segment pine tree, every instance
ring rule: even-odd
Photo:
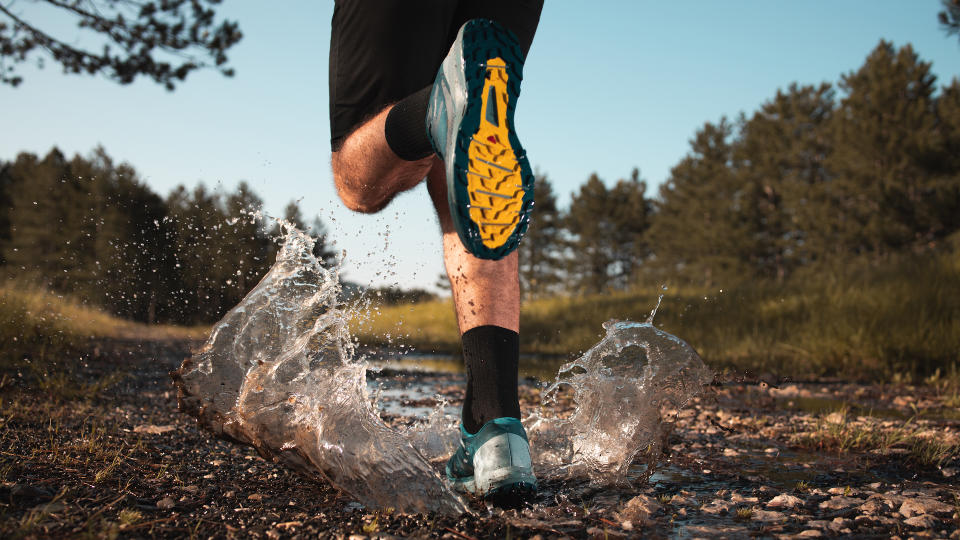
[[[12,164],[0,161],[0,268],[7,262],[4,256],[5,246],[10,242],[10,212],[12,204],[11,195],[13,188],[14,178],[12,174]]]
[[[930,241],[941,227],[930,211],[935,203],[930,172],[938,160],[938,146],[936,104],[933,97],[936,77],[931,73],[929,63],[921,61],[909,44],[896,51],[890,42],[881,41],[860,69],[844,76],[840,85],[846,91],[833,122],[835,147],[826,165],[835,177],[825,185],[827,212],[834,216],[832,236],[843,251],[882,257],[890,253]]]
[[[596,174],[591,175],[574,196],[564,222],[569,235],[568,279],[571,286],[586,292],[601,292],[606,290],[627,287],[636,276],[636,266],[647,257],[649,250],[645,236],[649,223],[649,216],[653,205],[645,196],[646,183],[639,179],[639,171],[634,170],[629,180],[621,180],[610,190]]]
[[[54,147],[41,161],[34,155],[24,153],[19,155],[10,171],[13,181],[13,188],[10,193],[11,205],[9,216],[11,237],[4,249],[4,257],[12,271],[22,278],[31,279],[53,290],[70,291],[78,279],[82,280],[81,270],[90,256],[88,231],[83,227],[85,189],[69,172],[68,164],[63,154]]]
[[[942,28],[948,36],[953,35],[960,35],[960,0],[941,0],[944,10],[938,13],[938,19]]]
[[[733,139],[733,126],[724,118],[718,123],[706,123],[690,142],[692,151],[672,169],[669,178],[661,187],[650,235],[659,280],[667,281],[679,278],[694,283],[712,286],[718,282],[740,279],[750,275],[749,228],[743,210],[747,192],[742,181],[735,172]]]
[[[298,229],[310,235],[315,241],[313,251],[313,255],[327,267],[331,268],[337,264],[337,255],[331,247],[328,229],[318,214],[307,227],[297,202],[292,200],[285,208],[283,219],[293,225]],[[278,238],[283,232],[278,223],[272,229],[271,235]],[[276,255],[276,249],[271,254],[271,261]]]
[[[537,173],[534,191],[535,209],[525,237],[518,247],[521,289],[525,298],[533,297],[546,294],[556,289],[561,280],[564,263],[563,258],[563,248],[561,240],[562,226],[562,219],[552,185],[547,176]]]
[[[808,262],[823,248],[824,239],[811,236],[811,230],[819,230],[819,221],[828,218],[822,215],[817,196],[828,176],[824,163],[832,147],[826,126],[831,117],[834,105],[832,87],[825,83],[818,87],[791,85],[786,92],[780,91],[748,120],[741,120],[740,136],[735,144],[737,171],[745,191],[744,203],[741,208],[745,215],[750,245],[750,266],[754,274],[783,279],[790,270]]]

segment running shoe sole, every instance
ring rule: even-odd
[[[465,102],[459,122],[456,117],[460,110],[445,110],[445,114],[455,114],[448,126],[454,130],[455,141],[432,141],[447,165],[448,198],[454,223],[462,243],[475,256],[486,259],[500,259],[515,250],[527,229],[534,202],[534,178],[525,152],[520,144],[514,125],[514,116],[522,79],[523,55],[515,36],[499,24],[485,19],[473,19],[463,26],[437,78],[447,85],[446,92],[465,92]],[[443,92],[436,83],[430,101],[442,97]],[[444,128],[443,136],[449,137]]]

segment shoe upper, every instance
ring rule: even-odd
[[[457,37],[443,62],[431,91],[427,113],[427,134],[434,149],[443,159],[446,165],[448,179],[453,175],[453,159],[451,159],[455,152],[457,126],[465,113],[467,102],[467,86],[464,70],[463,48],[462,37],[466,24],[459,31]]]
[[[457,482],[474,476],[475,470],[474,460],[481,449],[487,442],[510,435],[521,437],[528,449],[528,437],[519,419],[509,417],[495,419],[488,422],[475,434],[469,434],[461,423],[461,443],[454,455],[447,462],[446,471],[449,478]],[[529,458],[529,451],[524,459],[514,459],[515,452],[508,453],[510,463],[494,464],[508,467],[514,465],[513,461],[521,461],[517,465],[530,467]]]

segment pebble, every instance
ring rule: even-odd
[[[772,499],[766,504],[767,508],[793,508],[797,506],[803,505],[803,500],[795,496],[787,494],[781,494]]]
[[[829,510],[839,510],[861,505],[862,499],[840,496],[835,496],[820,503],[818,508]]]
[[[926,529],[930,529],[936,526],[939,520],[933,516],[926,514],[912,517],[904,520],[904,524],[914,527]]]
[[[171,509],[175,506],[175,502],[172,498],[168,496],[159,500],[156,504],[157,507],[162,510],[167,510]]]
[[[661,509],[661,505],[652,498],[645,495],[637,495],[628,501],[620,511],[614,514],[621,521],[630,521],[634,523],[642,523],[649,520],[650,516]]]
[[[780,522],[786,520],[786,517],[782,512],[753,509],[750,517],[755,521],[772,522]]]
[[[950,514],[955,510],[952,506],[934,499],[917,498],[919,499],[908,499],[903,502],[899,509],[899,513],[907,518],[922,514]]]

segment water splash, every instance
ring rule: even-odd
[[[402,430],[391,429],[382,420],[366,384],[367,362],[356,354],[346,324],[355,314],[341,305],[337,268],[327,269],[312,254],[314,240],[290,224],[281,222],[287,234],[274,266],[242,301],[216,324],[204,347],[172,374],[178,388],[181,409],[198,418],[199,423],[222,437],[255,447],[262,456],[280,461],[309,475],[320,476],[368,506],[414,512],[457,514],[469,511],[464,501],[445,484],[437,469],[458,443],[456,419],[444,414],[443,402],[422,422]],[[607,336],[582,357],[563,366],[557,380],[544,394],[546,403],[564,386],[572,387],[577,408],[568,419],[536,414],[525,420],[530,433],[537,475],[547,478],[567,478],[586,475],[603,483],[622,481],[637,454],[660,440],[662,407],[682,407],[712,376],[692,348],[681,340],[653,327],[650,319],[646,323],[612,322],[606,324]]]
[[[462,499],[446,487],[432,465],[413,447],[409,438],[385,425],[371,402],[365,383],[366,362],[356,357],[347,329],[348,314],[339,304],[340,288],[336,273],[323,267],[312,254],[313,238],[287,225],[287,236],[274,266],[254,289],[215,326],[206,344],[173,375],[180,390],[180,408],[197,417],[200,423],[220,436],[254,446],[263,457],[275,459],[310,475],[319,475],[369,506],[413,512],[437,512],[457,514],[467,511]]]
[[[667,408],[680,409],[712,380],[713,375],[693,349],[681,339],[656,328],[649,321],[644,323],[625,321],[609,321],[604,324],[607,336],[581,357],[560,367],[556,381],[542,393],[544,406],[551,405],[564,387],[572,389],[576,407],[569,418],[551,417],[542,412],[532,415],[526,422],[536,452],[537,472],[543,477],[562,478],[584,475],[601,484],[619,483],[626,479],[628,468],[641,452],[649,450],[652,461],[658,457],[665,426],[661,413]],[[652,463],[646,468],[652,472]]]

